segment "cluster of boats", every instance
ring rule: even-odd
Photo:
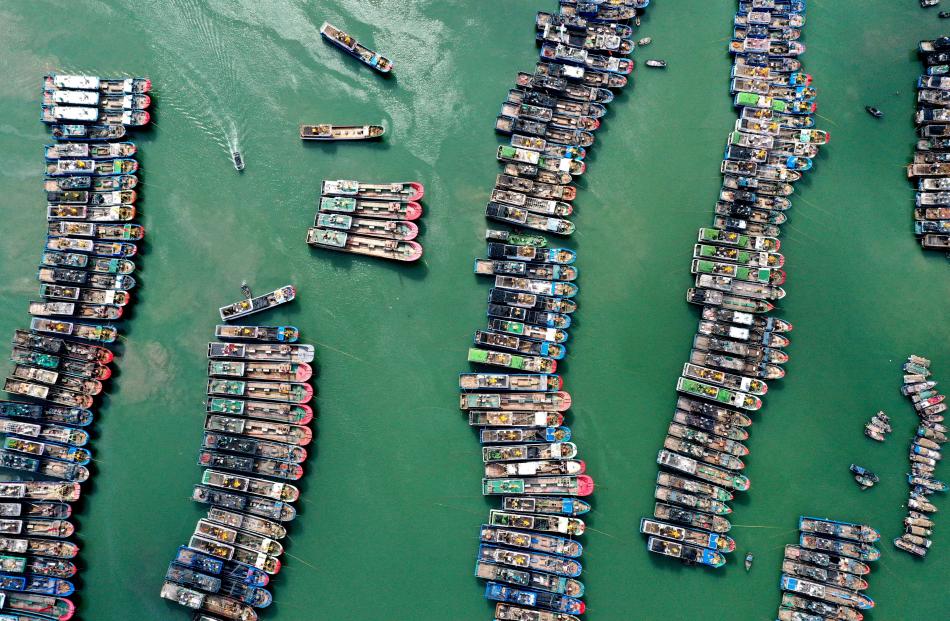
[[[919,138],[912,161],[907,167],[907,177],[916,182],[917,190],[913,215],[915,233],[924,249],[940,250],[950,253],[950,37],[946,36],[931,40],[920,41],[917,49],[925,68],[925,73],[917,78],[917,107],[915,118]]]
[[[843,621],[862,621],[863,611],[874,608],[875,602],[862,592],[869,587],[866,577],[871,571],[869,563],[879,559],[881,553],[872,544],[880,539],[879,532],[867,525],[821,518],[801,516],[799,520],[799,545],[785,545],[780,586],[782,597],[777,617],[777,621],[822,621],[828,619]]]
[[[770,381],[784,378],[791,323],[769,315],[774,302],[783,298],[786,275],[778,237],[786,218],[794,183],[811,167],[820,147],[830,139],[826,132],[814,128],[815,94],[811,76],[802,72],[799,57],[805,46],[798,42],[805,22],[804,3],[796,0],[741,0],[734,18],[734,35],[727,48],[734,59],[730,75],[730,92],[740,116],[729,133],[720,169],[723,179],[711,227],[700,228],[691,263],[696,285],[687,291],[686,300],[703,308],[690,355],[675,386],[679,394],[676,410],[657,460],[661,470],[657,481],[654,519],[664,521],[668,540],[681,543],[686,535],[711,544],[679,557],[690,564],[721,567],[736,544],[724,534],[730,530],[728,502],[735,492],[748,490],[750,481],[743,473],[750,414],[760,409]],[[651,517],[640,521],[649,551],[669,556],[667,549]]]
[[[2,387],[18,400],[0,401],[0,467],[6,472],[0,490],[0,609],[16,621],[51,619],[62,621],[73,617],[77,547],[73,541],[72,504],[81,497],[81,484],[90,478],[89,426],[94,419],[93,404],[112,374],[113,353],[106,346],[118,336],[118,327],[107,322],[119,319],[131,301],[136,266],[132,259],[145,230],[136,223],[137,146],[125,138],[127,121],[148,105],[149,80],[143,78],[117,79],[77,75],[50,74],[44,77],[43,120],[51,124],[55,142],[44,147],[47,235],[36,276],[39,283],[38,299],[29,303],[30,327],[14,331],[10,358],[14,364]]]
[[[288,523],[295,518],[300,489],[292,483],[302,478],[308,445],[314,437],[309,425],[315,414],[308,404],[315,392],[309,383],[313,374],[314,346],[298,343],[299,331],[293,326],[254,326],[223,324],[215,327],[216,341],[208,344],[208,374],[204,432],[196,463],[204,469],[199,483],[193,487],[192,500],[208,507],[207,517],[199,519],[187,544],[179,547],[166,573],[160,596],[196,611],[203,620],[256,621],[258,609],[270,606],[273,597],[267,587],[271,576],[279,572]]]
[[[125,127],[139,127],[149,123],[150,115],[147,109],[152,102],[148,93],[151,89],[151,81],[146,78],[104,78],[86,75],[72,75],[51,73],[44,77],[41,121],[51,125],[54,138],[68,140],[95,140],[118,139],[125,135]]]
[[[905,533],[894,540],[895,547],[918,557],[924,557],[930,548],[933,525],[932,514],[938,510],[928,497],[936,492],[947,492],[950,486],[935,478],[935,469],[942,457],[941,447],[947,440],[947,429],[943,414],[947,409],[944,396],[935,389],[937,382],[930,379],[930,360],[912,354],[903,365],[903,380],[902,393],[910,399],[920,419],[916,434],[911,443],[909,450],[910,471],[907,475],[909,490],[907,505],[908,512],[904,519]]]
[[[324,180],[313,225],[307,231],[307,243],[314,247],[393,260],[409,262],[418,260],[423,255],[423,247],[415,239],[420,232],[416,221],[423,215],[423,208],[419,201],[424,197],[424,186],[418,182],[371,183],[348,180]]]
[[[495,620],[575,621],[584,610],[580,536],[587,530],[583,517],[591,508],[588,499],[595,486],[564,419],[573,402],[556,370],[567,354],[578,289],[575,251],[550,245],[546,237],[523,229],[568,236],[575,228],[569,217],[578,191],[573,181],[586,170],[585,160],[615,92],[626,84],[633,62],[627,57],[634,48],[632,20],[648,2],[627,0],[585,3],[561,0],[559,13],[538,12],[534,28],[541,55],[533,73],[519,73],[501,108],[495,127],[508,141],[496,151],[504,170],[497,177],[485,212],[489,219],[516,227],[512,230],[488,229],[486,256],[474,260],[473,273],[492,279],[493,287],[488,291],[487,326],[475,332],[467,360],[478,368],[459,375],[460,408],[478,432],[484,467],[482,494],[499,498],[499,505],[481,528],[475,576],[486,581],[485,598],[496,603]]]

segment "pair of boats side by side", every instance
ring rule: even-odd
[[[415,261],[422,257],[423,247],[415,239],[420,230],[414,221],[422,217],[423,209],[419,201],[424,195],[424,186],[417,182],[400,182],[381,184],[345,180],[323,181],[314,226],[308,229],[307,243],[314,247],[407,262]]]
[[[913,212],[914,232],[924,249],[950,251],[950,163],[950,37],[941,37],[936,39],[921,41],[918,46],[918,52],[926,72],[917,79],[917,107],[915,118],[919,138],[912,161],[907,167],[907,178],[916,181],[918,191]]]

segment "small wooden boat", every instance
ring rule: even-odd
[[[385,201],[365,201],[350,197],[321,197],[318,211],[343,213],[354,216],[361,216],[394,220],[417,220],[423,213],[422,205],[417,202]]]
[[[362,45],[352,36],[324,21],[320,29],[320,33],[323,38],[373,69],[381,73],[386,74],[392,70],[393,63],[388,59]]]
[[[367,140],[379,138],[386,132],[382,125],[370,125],[354,126],[323,124],[316,125],[300,125],[300,138],[304,140],[333,141]]]
[[[423,250],[421,245],[413,241],[405,241],[391,240],[362,236],[338,230],[315,228],[308,228],[307,243],[311,246],[388,259],[411,262],[421,258]]]
[[[313,226],[320,228],[346,231],[355,235],[361,235],[401,241],[408,241],[414,239],[418,234],[418,227],[415,223],[403,220],[383,220],[372,218],[361,218],[339,213],[333,213],[317,212]]]
[[[292,301],[296,295],[296,290],[291,284],[264,295],[246,299],[227,306],[222,307],[218,310],[222,320],[228,321],[266,310],[279,305]]]
[[[652,68],[666,68],[667,64],[665,60],[653,59],[649,59],[645,61],[645,65]]]

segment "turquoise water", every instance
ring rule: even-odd
[[[238,298],[243,278],[259,293],[292,281],[300,290],[299,302],[261,318],[268,323],[293,322],[318,349],[318,430],[282,573],[273,581],[275,602],[263,619],[489,619],[473,570],[478,527],[491,505],[479,496],[478,443],[456,408],[455,380],[474,330],[482,327],[487,281],[471,275],[471,260],[483,252],[483,207],[497,170],[492,122],[516,72],[533,67],[532,14],[554,2],[125,2],[86,1],[0,5],[0,148],[8,234],[1,246],[0,333],[23,326],[42,238],[41,147],[49,137],[38,120],[40,77],[46,71],[148,74],[155,86],[155,127],[137,136],[143,170],[140,211],[148,233],[136,305],[116,375],[95,428],[95,481],[78,517],[84,566],[79,614],[85,619],[187,619],[186,613],[157,597],[165,566],[203,512],[189,501],[203,410],[205,351],[220,306]],[[752,490],[735,503],[733,536],[757,557],[750,575],[735,562],[719,573],[685,568],[648,555],[635,527],[652,509],[656,454],[673,411],[675,379],[687,355],[697,315],[683,300],[695,230],[709,222],[719,183],[718,160],[735,116],[727,91],[732,3],[654,0],[640,31],[655,41],[635,57],[667,59],[667,72],[636,69],[632,85],[612,104],[581,184],[572,246],[580,252],[580,308],[564,373],[576,404],[570,424],[598,489],[584,542],[588,619],[773,619],[782,546],[793,541],[799,513],[868,521],[889,540],[899,533],[913,411],[899,392],[899,362],[911,351],[932,357],[936,378],[950,381],[946,304],[949,291],[944,257],[920,252],[911,233],[912,189],[903,176],[913,143],[913,83],[920,69],[912,50],[918,39],[942,34],[938,18],[911,2],[810,2],[804,61],[819,90],[820,126],[833,134],[811,175],[799,185],[782,241],[789,277],[781,316],[795,323],[786,380],[772,388],[749,441]],[[322,178],[423,181],[426,188],[422,263],[405,266],[312,250],[303,243]],[[875,621],[941,617],[949,601],[942,588],[950,545],[940,512],[931,555],[920,563],[886,544],[870,581]],[[319,40],[318,29],[325,18],[396,60],[393,79],[381,79]],[[380,144],[301,145],[296,125],[318,122],[383,122],[389,133]],[[891,414],[896,431],[884,446],[863,438],[862,423],[879,408]],[[846,472],[852,460],[874,469],[884,480],[862,493]],[[248,164],[241,176],[232,169],[228,152],[236,143]],[[864,104],[885,110],[881,122],[865,115]]]

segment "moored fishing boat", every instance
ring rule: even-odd
[[[537,513],[572,516],[582,515],[589,512],[591,508],[590,504],[575,497],[565,497],[561,498],[533,496],[512,496],[503,498],[502,509],[509,511],[514,511],[526,513]]]
[[[851,590],[859,591],[868,588],[868,582],[858,576],[834,570],[817,567],[806,564],[788,560],[784,560],[782,564],[782,572],[785,574]]]
[[[326,196],[351,196],[366,200],[393,201],[420,201],[424,194],[424,186],[417,182],[397,182],[386,184],[373,184],[356,181],[344,180],[324,180],[321,187],[321,195]]]
[[[44,153],[47,160],[54,160],[62,158],[78,158],[105,159],[126,158],[134,156],[136,152],[136,144],[129,142],[119,142],[98,144],[62,142],[44,146]]]
[[[245,299],[227,306],[222,307],[218,310],[222,320],[229,321],[255,313],[292,301],[296,296],[296,289],[290,284],[269,293],[252,298]]]
[[[213,358],[254,360],[267,361],[312,362],[314,358],[314,349],[313,345],[260,343],[217,343],[213,342],[208,344],[208,357]]]
[[[730,507],[723,502],[714,500],[700,496],[661,486],[655,487],[655,499],[668,503],[719,515],[726,515],[732,512]]]
[[[726,387],[726,388],[748,392],[755,395],[764,395],[768,389],[765,382],[758,379],[736,375],[686,362],[681,372],[684,377],[701,380]]]
[[[592,480],[585,475],[575,476],[541,477],[533,478],[486,478],[482,480],[482,493],[485,495],[542,494],[554,496],[585,496],[592,493],[594,486]],[[513,465],[507,469],[514,470]]]
[[[83,172],[81,176],[47,177],[44,182],[44,190],[48,192],[59,191],[84,190],[96,192],[106,191],[130,190],[138,185],[138,178],[133,175],[118,175],[102,177],[93,177]]]
[[[45,173],[50,176],[92,175],[93,176],[132,175],[138,170],[138,164],[135,159],[127,158],[119,158],[106,160],[84,159],[61,159],[51,160],[46,163]]]
[[[680,559],[689,564],[700,564],[715,567],[720,567],[726,564],[725,557],[712,549],[695,547],[650,536],[647,541],[647,549],[651,552]]]
[[[731,525],[729,521],[722,516],[687,510],[658,502],[655,504],[654,517],[662,520],[666,520],[687,525],[717,533],[726,533],[731,529]]]
[[[539,607],[554,611],[573,614],[583,614],[586,605],[580,600],[564,595],[522,589],[518,589],[493,582],[487,582],[485,596],[487,600],[513,603]]]
[[[881,552],[874,547],[864,543],[857,543],[824,538],[811,535],[803,532],[800,537],[800,546],[804,548],[837,554],[838,555],[865,561],[874,561],[879,559]]]
[[[727,294],[720,290],[700,288],[689,288],[686,294],[687,301],[694,304],[719,307],[726,310],[750,313],[764,313],[773,310],[774,306],[768,301]]]
[[[298,340],[299,332],[294,326],[244,326],[220,324],[215,327],[215,334],[216,338],[231,340],[244,340],[293,343]]]
[[[859,542],[872,543],[880,539],[880,533],[867,525],[845,522],[823,518],[801,516],[799,520],[799,528],[801,532],[829,535],[836,538],[846,539]]]
[[[414,239],[418,234],[418,226],[412,222],[401,220],[381,220],[373,218],[361,218],[339,213],[332,213],[318,212],[315,218],[314,225],[322,229],[344,231],[354,234],[393,240],[407,241]]]
[[[468,391],[485,389],[511,391],[554,391],[559,390],[562,384],[561,377],[557,375],[535,374],[503,374],[481,373],[461,373],[459,377],[459,385],[461,390]]]
[[[660,471],[656,479],[657,484],[666,487],[681,490],[706,497],[723,502],[734,499],[733,493],[724,488],[694,479],[675,475],[666,472]]]
[[[489,319],[488,324],[489,330],[493,332],[509,334],[525,338],[530,340],[543,341],[559,344],[568,340],[568,331],[561,329],[541,327],[514,321],[508,321],[501,319]]]
[[[708,465],[702,464],[695,459],[667,450],[660,450],[657,459],[658,464],[677,471],[685,473],[707,482],[730,489],[741,491],[748,490],[750,483],[746,476]]]
[[[533,531],[555,533],[577,536],[583,534],[586,528],[584,522],[578,518],[559,516],[550,516],[538,514],[527,514],[513,513],[497,510],[491,510],[489,514],[489,525],[505,528],[518,528]]]
[[[479,393],[467,392],[460,395],[460,409],[464,410],[475,409],[527,410],[540,411],[564,411],[570,408],[572,400],[570,394],[562,391],[556,392],[515,392],[493,393]]]
[[[682,377],[677,380],[676,389],[681,392],[705,398],[720,403],[734,406],[753,411],[760,409],[763,404],[758,397],[738,391],[729,390]]]
[[[484,543],[502,545],[507,547],[533,551],[548,554],[552,554],[573,559],[580,558],[583,549],[581,543],[575,540],[533,532],[523,532],[493,525],[483,524],[480,531],[480,541]]]
[[[257,439],[301,446],[305,446],[311,442],[313,434],[307,426],[285,424],[259,420],[239,418],[215,415],[208,415],[204,426],[206,431],[246,436]],[[294,454],[292,450],[288,448],[285,454]]]
[[[780,585],[783,590],[799,593],[834,604],[852,607],[859,609],[868,609],[873,608],[875,604],[873,600],[865,595],[856,592],[782,574]]]
[[[788,618],[793,621],[814,621],[807,616],[803,620],[797,617],[805,612],[810,613],[811,618],[818,614],[818,621],[829,619],[836,621],[862,621],[864,617],[862,613],[848,606],[832,604],[824,601],[810,599],[786,591],[782,596],[782,607],[779,611],[780,619]]]
[[[71,124],[55,124],[50,127],[52,136],[58,140],[81,141],[85,142],[90,141],[101,141],[124,138],[127,129],[121,124],[107,125]]]
[[[805,562],[817,566],[836,570],[856,575],[868,575],[871,570],[869,565],[858,560],[829,553],[812,550],[789,544],[784,547],[784,555],[786,559]]]
[[[387,201],[375,201],[359,200],[354,197],[321,197],[318,211],[343,213],[355,216],[413,221],[421,217],[423,210],[421,205],[417,202]]]
[[[422,255],[423,250],[421,245],[413,241],[400,241],[362,236],[338,230],[332,230],[317,228],[308,228],[307,243],[311,246],[330,249],[344,252],[402,261],[414,261],[419,259]]]
[[[162,598],[172,601],[184,607],[196,610],[202,610],[227,619],[242,621],[255,621],[259,618],[253,608],[238,601],[224,596],[204,593],[170,581],[165,581],[159,594]]]
[[[148,124],[151,115],[145,110],[110,110],[102,108],[56,105],[43,105],[41,113],[41,120],[48,124],[59,124],[65,121],[79,123],[97,123],[103,125],[141,126]]]

